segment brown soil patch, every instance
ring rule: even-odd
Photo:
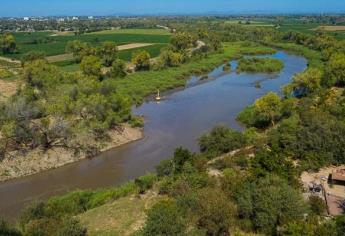
[[[132,43],[130,44],[129,44],[118,46],[118,49],[119,51],[131,49],[139,48],[154,45],[150,43]]]
[[[56,62],[68,60],[72,60],[73,59],[73,55],[72,53],[68,53],[66,54],[62,54],[46,57],[47,60],[49,60],[47,61],[51,63]]]
[[[329,32],[341,31],[345,31],[345,26],[320,26],[316,29],[318,29]]]
[[[0,78],[0,101],[2,101],[6,99],[15,94],[18,86],[18,82],[14,81],[9,81],[1,80]]]
[[[85,156],[76,156],[69,150],[61,148],[54,148],[47,151],[43,151],[42,149],[36,149],[29,152],[25,154],[17,152],[12,154],[16,158],[6,158],[4,161],[0,163],[0,181],[3,181],[16,178],[30,175],[38,173],[45,170],[57,168],[62,166],[85,158]],[[142,138],[143,136],[142,130],[138,128],[133,128],[128,125],[123,125],[123,131],[119,132],[114,130],[109,132],[109,136],[111,137],[111,141],[106,144],[102,150],[105,151],[119,146]]]

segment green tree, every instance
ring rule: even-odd
[[[227,198],[223,191],[222,192],[220,189],[206,188],[198,191],[197,196],[197,209],[195,213],[197,218],[197,227],[206,230],[206,235],[210,236],[217,235],[230,235],[230,230],[231,222],[234,217],[236,213],[236,208],[234,204]]]
[[[115,78],[119,77],[121,78],[126,76],[126,62],[120,59],[116,59],[112,64],[111,70],[110,72],[111,76]]]
[[[156,204],[148,211],[147,216],[147,220],[142,232],[143,236],[153,236],[151,235],[160,236],[180,236],[185,235],[186,227],[185,221],[181,215],[180,211],[177,206],[175,202],[170,200],[161,201]]]
[[[108,41],[103,43],[101,47],[98,52],[98,54],[102,59],[103,65],[108,67],[112,65],[114,61],[118,58],[118,51],[117,44],[113,42]]]
[[[87,56],[85,57],[84,57],[80,65],[80,67],[83,73],[88,76],[94,76],[98,78],[101,78],[102,75],[101,72],[102,65],[101,60],[99,57],[95,56]]]
[[[151,56],[150,55],[147,51],[143,50],[139,50],[141,51],[134,52],[132,56],[132,62],[134,65],[136,70],[140,71],[141,70],[149,70],[150,68],[150,60]]]
[[[291,186],[285,181],[275,176],[267,176],[266,178],[260,179],[253,189],[253,198],[252,202],[253,206],[253,212],[252,217],[255,228],[262,232],[269,234],[273,234],[276,232],[277,226],[283,225],[289,222],[302,219],[307,210],[306,205],[300,193]]]
[[[81,62],[84,57],[93,55],[94,56],[96,55],[96,51],[95,48],[91,47],[91,45],[87,43],[82,42],[78,40],[73,40],[75,41],[69,41],[66,46],[66,52],[71,53],[72,53],[74,58],[77,63]]]
[[[330,85],[337,85],[344,86],[345,84],[345,54],[343,53],[337,53],[333,55],[332,55],[326,66],[326,75],[325,80],[326,78],[325,84]]]
[[[211,132],[202,136],[199,140],[199,146],[201,152],[209,154],[214,156],[229,152],[242,147],[247,143],[242,133],[233,130],[225,126],[220,125],[213,128]]]
[[[280,97],[276,94],[272,92],[270,92],[264,96],[263,97],[258,99],[254,104],[254,108],[257,113],[266,117],[267,117],[273,126],[275,125],[275,121],[279,119],[281,115],[281,109],[282,103]]]
[[[197,38],[193,35],[187,32],[177,32],[179,33],[175,33],[171,38],[170,44],[171,44],[174,50],[174,51],[179,52],[187,50],[187,49],[195,47],[197,42]]]
[[[44,52],[36,51],[31,51],[24,55],[22,59],[22,63],[23,65],[27,62],[31,62],[37,60],[45,60],[45,54]]]
[[[285,87],[285,93],[289,93],[294,92],[294,95],[301,96],[307,95],[316,91],[320,89],[321,87],[321,83],[323,76],[322,71],[318,69],[314,68],[310,68],[304,72],[298,74],[293,77],[293,80],[291,84]]]
[[[7,33],[5,34],[4,34],[0,41],[1,49],[4,54],[10,54],[15,53],[17,49],[17,45],[14,36],[11,34]]]
[[[164,50],[161,54],[159,59],[165,68],[166,67],[175,67],[183,63],[184,59],[182,54],[177,52],[173,52],[172,50]]]

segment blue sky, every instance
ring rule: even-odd
[[[338,12],[345,13],[345,0],[0,0],[0,16],[29,16],[40,15],[44,16],[49,15],[105,15],[121,13],[140,14],[178,13],[182,14],[189,13],[193,14],[209,12],[234,13],[291,13],[295,12],[302,13],[315,13]]]

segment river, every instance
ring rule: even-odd
[[[242,109],[251,104],[258,98],[270,91],[280,92],[282,86],[290,81],[293,75],[306,69],[307,61],[302,57],[280,51],[271,56],[280,59],[284,62],[285,66],[281,73],[271,74],[255,74],[243,73],[239,74],[235,73],[236,61],[231,61],[233,72],[227,73],[223,72],[222,66],[209,73],[209,79],[201,82],[200,77],[192,76],[184,89],[164,94],[164,99],[159,103],[151,101],[144,104],[137,108],[133,108],[133,113],[145,116],[144,139],[130,143],[103,153],[96,158],[83,160],[57,169],[51,170],[27,177],[8,181],[0,183],[0,214],[11,220],[16,218],[23,206],[35,200],[48,198],[53,195],[62,194],[75,189],[100,188],[119,184],[154,170],[154,168],[162,159],[170,157],[176,147],[181,146],[197,151],[197,138],[217,124],[225,124],[237,130],[243,129],[236,121],[236,116]],[[255,88],[256,81],[260,81],[261,88]]]

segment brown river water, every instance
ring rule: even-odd
[[[194,151],[198,151],[197,138],[218,124],[222,123],[238,130],[243,129],[236,121],[236,116],[242,109],[251,104],[258,98],[270,91],[280,92],[282,86],[290,81],[293,75],[306,69],[307,61],[302,57],[280,51],[272,56],[281,59],[286,66],[280,73],[274,74],[224,73],[221,65],[209,74],[209,80],[201,82],[200,77],[192,76],[188,82],[185,89],[172,92],[164,95],[164,100],[159,103],[151,101],[132,109],[134,113],[145,117],[146,122],[144,129],[145,137],[141,140],[107,151],[92,159],[86,159],[57,169],[51,170],[27,177],[0,183],[0,214],[9,220],[13,221],[25,205],[33,201],[45,199],[51,196],[65,193],[69,191],[78,189],[101,188],[120,184],[154,170],[155,166],[162,160],[170,157],[176,147],[182,146]],[[255,81],[260,81],[262,88],[255,88]],[[236,61],[231,61],[232,69],[236,69]]]

